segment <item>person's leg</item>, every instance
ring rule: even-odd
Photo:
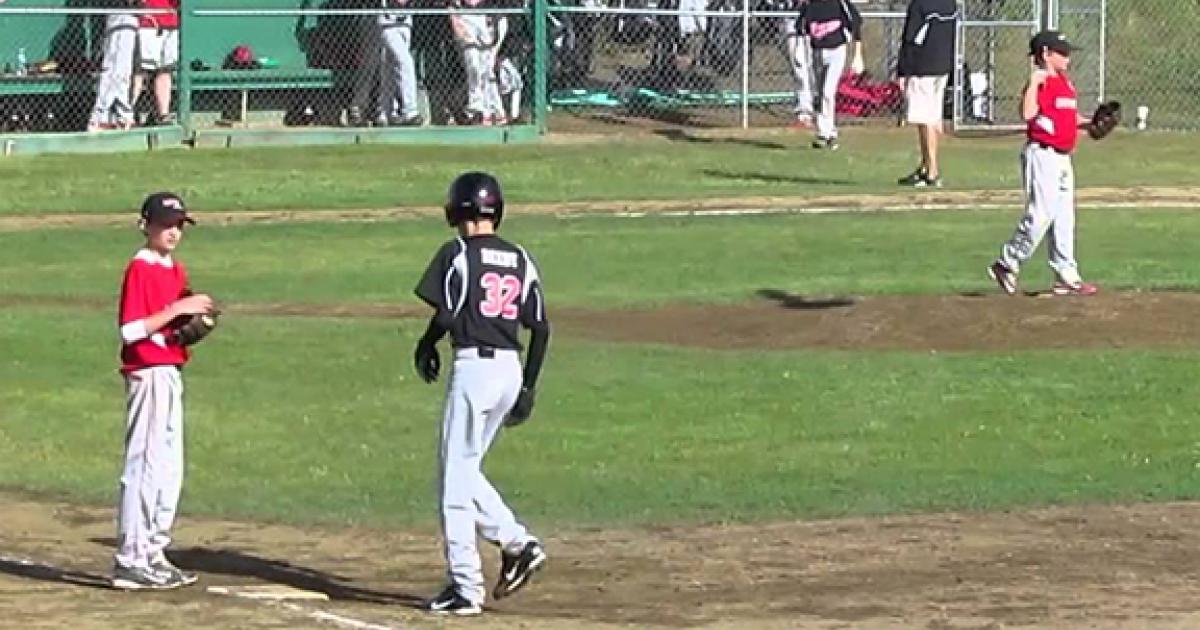
[[[172,72],[168,70],[164,70],[157,73],[154,78],[153,91],[157,116],[160,121],[172,119],[171,105],[173,82]]]
[[[158,489],[155,483],[164,464],[164,435],[171,408],[171,393],[155,374],[159,368],[148,368],[126,375],[127,415],[125,442],[125,463],[120,482],[120,502],[118,512],[118,540],[114,561],[119,568],[148,568],[151,539],[155,529],[153,522],[158,504]]]
[[[484,451],[483,436],[486,419],[486,401],[482,400],[478,391],[486,385],[484,360],[456,360],[450,378],[444,410],[439,462],[442,527],[448,579],[459,596],[477,605],[483,603],[485,595],[481,561],[477,548],[476,531],[479,515],[475,501]]]
[[[1066,156],[1060,156],[1059,173],[1056,199],[1048,255],[1049,266],[1053,269],[1060,284],[1076,289],[1083,283],[1075,256],[1075,224],[1074,174],[1070,158]]]
[[[1026,209],[1011,238],[1004,244],[998,261],[1015,275],[1019,273],[1022,265],[1031,258],[1054,220],[1054,208],[1059,199],[1058,181],[1060,173],[1057,162],[1058,155],[1052,151],[1029,143],[1022,152],[1022,159]]]
[[[158,383],[165,392],[167,414],[162,443],[163,447],[161,465],[156,472],[157,502],[151,517],[152,532],[149,541],[147,553],[152,562],[160,557],[171,542],[171,529],[175,520],[182,487],[184,469],[183,400],[183,384],[180,372],[172,368],[159,368]]]

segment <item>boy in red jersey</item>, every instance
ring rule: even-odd
[[[1070,155],[1076,147],[1078,130],[1090,125],[1090,119],[1079,115],[1075,89],[1067,73],[1071,51],[1076,50],[1060,32],[1044,31],[1032,38],[1029,46],[1034,68],[1022,99],[1022,117],[1027,123],[1027,142],[1021,155],[1026,211],[1009,241],[1003,246],[1001,255],[988,269],[989,276],[1009,295],[1017,293],[1017,277],[1021,265],[1030,259],[1048,230],[1052,232],[1048,262],[1057,277],[1052,291],[1056,295],[1094,295],[1098,290],[1095,285],[1082,281],[1074,253],[1075,219],[1074,174]]]
[[[128,590],[176,588],[194,583],[197,578],[174,567],[163,554],[168,544],[182,485],[183,461],[183,420],[181,367],[188,361],[188,350],[174,338],[174,331],[191,315],[213,312],[213,300],[207,295],[191,294],[184,265],[171,256],[182,239],[184,225],[193,222],[179,196],[165,192],[149,195],[142,204],[140,225],[147,240],[126,267],[120,299],[118,324],[122,342],[121,363],[126,386],[127,414],[124,469],[121,477],[117,548],[112,579],[113,588]]]

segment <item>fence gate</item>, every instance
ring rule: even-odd
[[[964,0],[960,3],[961,17],[956,45],[954,119],[955,129],[1009,129],[1022,127],[1019,109],[1022,89],[1029,77],[1028,44],[1030,37],[1039,30],[1042,16],[1042,0]]]

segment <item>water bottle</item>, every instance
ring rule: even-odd
[[[25,48],[21,47],[18,51],[17,58],[16,76],[27,76],[27,68],[28,62]]]

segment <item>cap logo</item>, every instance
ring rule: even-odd
[[[183,207],[181,203],[178,199],[169,197],[161,199],[160,203],[165,207],[177,210],[183,210]]]

